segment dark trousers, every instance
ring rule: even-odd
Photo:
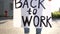
[[[42,28],[36,28],[36,34],[41,34],[41,32]],[[29,34],[30,29],[28,28],[24,28],[24,33],[28,33]],[[33,32],[32,31],[32,33],[33,33]]]

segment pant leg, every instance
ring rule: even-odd
[[[29,34],[29,28],[24,28],[24,32],[25,34]]]
[[[42,28],[36,28],[36,34],[41,34],[41,32]]]

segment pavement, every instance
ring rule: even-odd
[[[22,34],[22,31],[18,28],[13,27],[13,19],[11,19],[3,17],[3,18],[0,19],[0,34],[20,34],[20,31]]]
[[[0,34],[24,34],[24,28],[17,28],[13,26],[13,19],[4,18],[0,18]],[[51,23],[54,23],[52,24],[52,28],[42,28],[42,30],[41,34],[60,34],[60,18],[59,20],[55,20]],[[37,32],[30,31],[30,33],[28,34],[32,34]]]

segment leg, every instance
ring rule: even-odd
[[[29,34],[29,28],[24,28],[24,32],[25,34]]]
[[[41,34],[41,32],[42,28],[36,28],[36,34]]]

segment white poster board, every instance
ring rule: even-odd
[[[41,26],[49,27],[47,26],[52,27],[50,23],[51,19],[51,10],[50,6],[51,6],[49,1],[43,0],[15,0],[14,3],[14,24],[15,28],[17,26],[17,27],[21,27],[21,26],[25,28],[26,27],[32,27],[31,24],[35,27],[38,28],[43,27]],[[49,23],[48,24],[48,22],[49,22]],[[16,26],[15,26],[15,25],[16,25]]]

